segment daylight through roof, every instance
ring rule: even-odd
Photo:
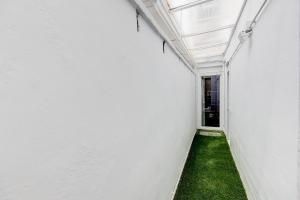
[[[177,26],[178,32],[180,33],[181,39],[187,48],[195,63],[197,64],[212,61],[221,61],[229,43],[232,34],[240,12],[243,6],[245,0],[170,0],[166,0],[169,8],[169,13],[173,21]]]

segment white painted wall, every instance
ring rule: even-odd
[[[297,139],[299,119],[298,111],[299,107],[298,101],[299,93],[299,0],[284,1],[272,0],[261,17],[254,30],[253,37],[243,45],[230,66],[229,105],[229,128],[231,143],[231,148],[243,179],[250,199],[269,200],[297,200],[297,194]],[[240,24],[245,25],[247,21],[252,19],[262,1],[249,1]]]
[[[128,200],[163,200],[170,199],[180,174],[196,128],[195,109],[195,77],[167,47],[166,54],[162,54],[162,41],[143,20],[140,21],[141,29],[140,33],[136,32],[135,9],[125,0],[102,1],[94,0],[89,1],[79,0],[10,0],[0,2],[0,137],[0,199],[23,200],[81,200],[85,199]]]

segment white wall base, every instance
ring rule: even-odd
[[[179,168],[177,179],[177,182],[172,193],[171,200],[173,200],[175,198],[176,192],[180,182],[183,171],[188,158],[189,153],[191,149],[192,144],[194,137],[190,142],[190,148],[186,151],[185,156],[185,158],[183,159]],[[195,136],[197,133],[196,131]]]
[[[238,171],[244,187],[248,200],[265,200],[259,197],[256,190],[253,182],[251,179],[251,175],[247,169],[247,166],[243,164],[244,162],[240,160],[240,158],[234,150],[232,149],[234,145],[232,145],[230,140],[227,140],[230,148],[231,153],[235,163],[236,167]]]

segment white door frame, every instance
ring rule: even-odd
[[[220,130],[224,131],[225,119],[225,82],[223,66],[217,66],[213,68],[207,68],[199,69],[197,75],[197,80],[198,78],[197,85],[198,86],[197,93],[198,100],[197,107],[197,127],[198,129],[215,130]],[[202,126],[202,81],[202,77],[213,76],[216,75],[220,76],[220,123],[220,127],[212,127]]]

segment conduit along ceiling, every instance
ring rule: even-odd
[[[144,2],[151,12],[156,14],[155,18],[158,19],[158,17],[162,18],[160,24],[163,26],[169,26],[162,28],[171,35],[171,39],[180,50],[185,56],[194,66],[198,66],[204,63],[220,61],[221,63],[223,60],[224,54],[227,49],[239,15],[243,7],[245,0],[158,0],[154,1],[148,0],[144,0]],[[171,34],[169,33],[173,31],[176,33]]]

